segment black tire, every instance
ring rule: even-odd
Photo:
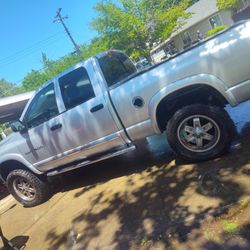
[[[218,156],[226,152],[229,148],[236,130],[233,122],[227,112],[223,108],[219,107],[200,104],[194,104],[192,105],[186,106],[176,112],[173,116],[169,121],[167,125],[167,138],[170,145],[175,152],[183,158],[187,160],[193,160],[198,161],[207,160]],[[196,116],[199,117],[199,114],[201,119],[210,118],[213,125],[215,125],[213,129],[217,131],[213,137],[215,138],[218,137],[216,141],[212,144],[211,149],[204,146],[204,152],[198,152],[199,148],[203,148],[194,140],[203,136],[203,132],[190,132],[195,134],[191,142],[187,139],[183,143],[183,138],[181,132],[182,124],[191,120],[187,119],[193,119],[193,131],[197,131],[194,124],[194,120]],[[191,138],[192,134],[188,134],[184,131],[186,138]],[[194,151],[191,144],[194,143],[198,144],[194,146],[195,150]],[[202,128],[201,123],[199,127],[203,129],[204,125]],[[202,138],[202,145],[204,140],[207,140]]]
[[[6,181],[9,192],[12,194],[15,199],[26,207],[33,207],[38,205],[42,203],[47,200],[49,195],[49,191],[48,184],[40,179],[32,173],[28,171],[20,169],[16,169],[9,173],[7,177],[7,181]],[[20,193],[23,191],[17,191],[17,184],[19,180],[19,184],[20,186],[20,181],[22,181],[28,185],[35,191],[34,193],[34,197],[32,198],[27,196],[25,199],[25,195]]]

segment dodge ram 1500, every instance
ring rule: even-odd
[[[215,157],[227,150],[231,142],[233,134],[233,123],[224,108],[227,104],[233,106],[250,99],[250,21],[245,21],[235,25],[227,30],[159,64],[139,72],[126,54],[115,50],[104,52],[74,66],[44,84],[29,101],[20,119],[12,124],[13,133],[0,143],[0,178],[5,182],[11,194],[20,202],[27,206],[34,206],[46,200],[49,192],[46,177],[55,175],[115,156],[135,149],[134,141],[166,131],[167,140],[176,153],[188,159],[197,160],[203,160]]]

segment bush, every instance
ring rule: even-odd
[[[217,0],[217,6],[219,9],[220,10],[226,10],[236,8],[239,3],[239,0]]]
[[[214,35],[219,32],[226,29],[228,27],[224,26],[217,26],[217,27],[207,32],[207,36],[209,37]]]

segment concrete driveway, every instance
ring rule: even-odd
[[[216,216],[220,216],[228,206],[234,205],[241,201],[246,201],[250,195],[249,185],[250,181],[250,132],[249,121],[250,104],[246,103],[229,111],[237,124],[241,137],[242,148],[237,147],[228,155],[208,162],[188,164],[177,159],[168,147],[164,136],[158,136],[139,142],[139,149],[128,154],[66,174],[53,180],[53,186],[54,194],[49,201],[35,208],[24,208],[9,196],[0,202],[0,220],[2,229],[6,237],[13,240],[16,245],[25,245],[25,249],[146,249],[220,249],[204,247],[212,240],[204,236],[206,231],[204,223],[215,220]],[[250,226],[250,217],[245,214],[241,220],[243,226]],[[218,247],[224,246],[227,242],[218,242]],[[250,247],[248,239],[244,239],[248,248]],[[236,241],[236,246],[241,243]]]

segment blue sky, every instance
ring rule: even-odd
[[[65,21],[74,38],[78,44],[87,43],[96,35],[94,31],[90,29],[89,24],[95,15],[93,8],[97,0],[39,0],[27,0],[23,1],[17,0],[0,0],[0,30],[1,34],[0,39],[0,79],[3,78],[13,83],[20,84],[24,76],[32,69],[40,69],[42,66],[40,62],[41,58],[41,53],[45,52],[50,59],[56,59],[74,50],[72,45],[69,39],[66,35],[61,25],[52,22],[58,8],[61,7],[63,15],[68,15],[70,18]]]

